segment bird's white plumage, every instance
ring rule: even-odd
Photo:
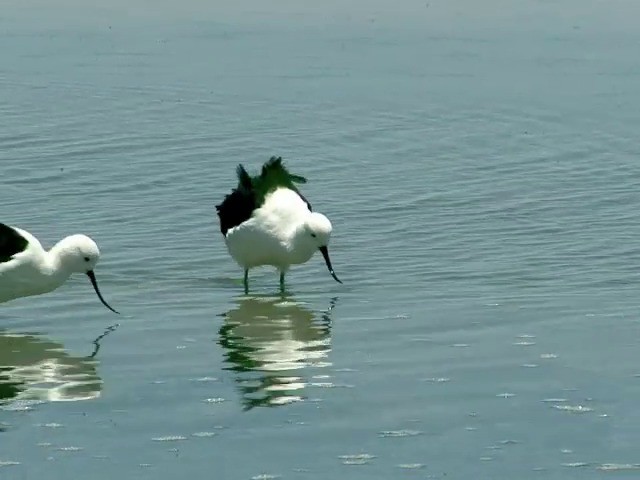
[[[25,250],[14,255],[8,262],[0,263],[0,302],[6,302],[21,297],[42,294],[53,290],[63,283],[68,276],[64,278],[62,270],[57,270],[51,267],[49,257],[38,240],[28,232],[16,227],[11,227],[27,240],[28,244]]]
[[[84,235],[74,235],[64,238],[48,251],[44,249],[38,239],[26,231],[16,227],[11,227],[21,235],[28,243],[27,248],[16,254],[8,261],[0,263],[0,304],[17,298],[43,294],[53,291],[65,283],[68,278],[74,273],[86,273],[93,270],[99,259],[100,253],[98,247],[92,239]]]
[[[228,231],[225,240],[229,253],[239,265],[247,269],[263,265],[274,266],[284,273],[291,265],[304,263],[310,259],[320,246],[327,244],[331,233],[331,223],[324,215],[310,211],[305,201],[295,191],[285,188],[278,188],[266,197],[263,205],[255,210],[251,218]],[[314,233],[313,228],[316,224],[322,226],[324,231]]]

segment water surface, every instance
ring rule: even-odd
[[[56,293],[2,305],[0,340],[0,474],[3,479],[68,479],[83,471],[93,479],[202,477],[213,471],[222,479],[281,478],[546,478],[637,478],[640,435],[637,300],[640,226],[637,131],[640,125],[637,3],[629,1],[599,3],[524,1],[361,3],[293,3],[215,5],[208,2],[114,2],[100,7],[69,0],[57,4],[33,0],[5,5],[0,18],[0,221],[27,228],[48,246],[69,233],[84,232],[96,239],[103,253],[97,272],[104,297],[124,315],[117,317],[100,305],[85,278],[74,279]],[[241,270],[227,257],[213,209],[234,184],[234,168],[240,161],[253,171],[272,154],[283,155],[294,172],[310,178],[303,193],[333,221],[332,261],[344,285],[332,281],[320,257],[290,272],[288,296],[278,296],[278,274],[268,269],[252,272],[252,295],[242,295]]]

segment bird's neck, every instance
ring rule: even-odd
[[[65,281],[71,274],[72,272],[68,266],[70,263],[72,253],[69,248],[68,243],[63,239],[52,247],[46,254],[45,265],[48,271],[49,275],[57,277]]]

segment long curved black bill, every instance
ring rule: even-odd
[[[323,247],[319,247],[319,249],[323,256],[326,264],[331,275],[337,282],[342,283],[343,283],[337,276],[334,271],[331,263],[328,251],[328,248],[325,246],[321,246]]]
[[[94,272],[91,270],[87,272],[87,276],[88,276],[101,302],[110,310],[115,313],[120,314],[110,306],[107,303],[102,296],[99,290]]]

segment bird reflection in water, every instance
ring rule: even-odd
[[[97,372],[97,362],[95,358],[100,348],[100,341],[119,325],[115,325],[108,328],[93,342],[94,346],[92,353],[85,357],[75,357],[68,354],[63,345],[37,335],[0,332],[0,405],[18,401],[47,401],[51,402],[89,400],[100,396],[103,383]]]
[[[326,311],[319,313],[314,312],[295,302],[285,298],[263,297],[242,298],[236,307],[223,315],[225,319],[219,331],[219,343],[225,350],[226,369],[237,373],[236,380],[239,386],[245,410],[260,406],[276,406],[304,400],[303,390],[310,384],[304,379],[302,370],[311,367],[320,368],[329,366],[328,356],[330,349],[331,312],[337,299],[333,299]]]

